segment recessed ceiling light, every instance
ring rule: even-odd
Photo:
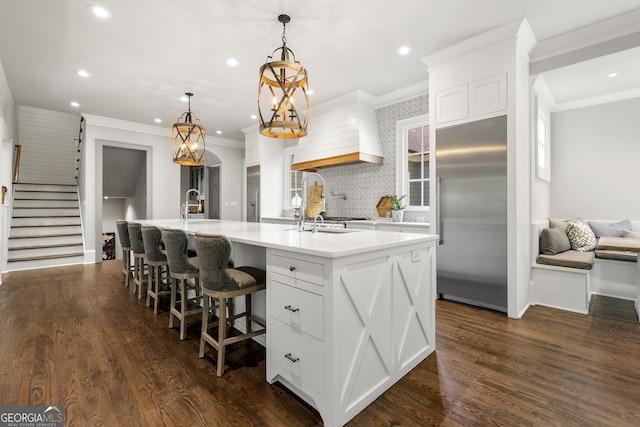
[[[187,102],[189,98],[186,96],[182,96],[180,99],[180,101],[185,102]]]
[[[396,52],[400,55],[404,55],[402,56],[409,54],[412,50],[413,49],[409,46],[405,46],[407,45],[399,47]]]
[[[159,118],[155,118],[154,121],[156,123],[160,123],[163,121]]]
[[[93,4],[95,5],[89,5],[88,8],[95,16],[100,18],[103,19],[109,19],[113,16],[111,12],[107,9],[102,6]]]
[[[239,63],[236,59],[232,58],[229,58],[227,61],[227,65],[234,67],[238,65]]]
[[[618,72],[612,72],[606,75],[609,76],[607,77],[612,78],[618,76]]]
[[[313,95],[315,92],[312,90],[308,90],[307,93],[309,95]]]
[[[221,134],[224,133],[220,130],[217,130],[216,133],[217,134]]]
[[[254,114],[249,117],[252,119],[257,119],[257,115]]]
[[[74,101],[70,102],[70,104],[71,106],[76,108],[80,106],[80,104],[78,103],[79,102]]]
[[[90,72],[89,74],[86,70],[81,70],[83,69],[76,71],[77,75],[81,77],[86,78],[90,76]]]

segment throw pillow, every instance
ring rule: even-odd
[[[589,222],[589,225],[595,234],[596,238],[605,237],[623,237],[623,230],[627,229],[627,230],[631,229],[631,224],[629,220],[625,220],[615,223]]]
[[[553,255],[570,250],[571,248],[571,244],[567,235],[561,228],[546,228],[541,231],[539,243],[540,249],[540,253],[548,255]]]
[[[640,238],[640,232],[633,231],[626,229],[624,230],[623,231],[623,237],[636,238]]]
[[[586,252],[594,249],[596,245],[596,239],[595,235],[587,223],[579,221],[571,221],[567,224],[566,231],[567,236],[571,244],[571,248],[580,252]]]
[[[567,220],[560,220],[549,218],[548,219],[550,228],[559,228],[563,230],[564,231],[566,231],[566,228],[569,221]]]

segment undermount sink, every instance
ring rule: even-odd
[[[345,233],[358,232],[362,230],[332,227],[321,226],[316,227],[316,232],[321,233],[343,234]],[[305,229],[304,232],[313,232],[312,228],[308,228],[310,229]],[[294,231],[299,229],[297,228],[291,228],[287,230],[290,231]]]

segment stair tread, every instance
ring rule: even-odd
[[[77,253],[60,254],[41,256],[28,257],[8,259],[7,262],[14,262],[31,261],[49,259],[67,258],[83,256],[85,255],[81,252],[75,252]]]
[[[12,216],[13,219],[32,219],[41,218],[45,218],[47,217],[39,216]],[[49,218],[80,218],[80,215],[56,215],[58,216],[53,216]]]
[[[61,224],[36,224],[16,225],[12,225],[11,229],[12,228],[26,228],[45,227],[64,227],[75,226],[79,226],[82,224],[76,223],[63,223]]]
[[[10,236],[9,239],[15,239],[36,238],[57,237],[82,236],[82,233],[65,233],[61,234],[48,234],[42,235],[20,236]]]
[[[16,250],[42,249],[52,248],[73,247],[82,245],[82,242],[78,242],[76,243],[62,243],[58,244],[40,245],[22,246],[16,247],[12,247],[8,248],[9,251]]]

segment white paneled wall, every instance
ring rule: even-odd
[[[18,106],[19,130],[19,143],[22,147],[19,182],[40,183],[75,184],[76,143],[75,139],[78,135],[80,123],[80,115],[53,111],[23,106]]]

